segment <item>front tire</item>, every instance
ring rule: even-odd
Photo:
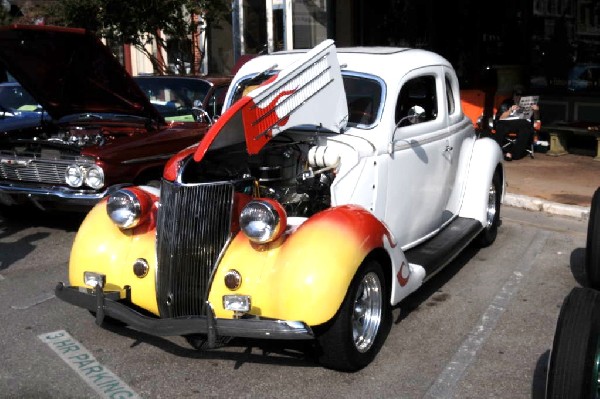
[[[600,289],[600,187],[595,192],[592,199],[588,224],[585,261],[585,267],[588,284],[591,288]]]
[[[493,176],[488,192],[486,215],[486,224],[484,228],[477,238],[479,246],[484,247],[490,246],[495,240],[497,236],[498,229],[500,222],[500,213],[501,203],[500,203],[502,192],[502,179],[499,171],[497,168]]]
[[[367,260],[361,266],[354,277],[342,304],[337,314],[332,322],[318,338],[320,350],[319,362],[326,367],[342,371],[356,371],[368,365],[375,357],[383,343],[391,325],[391,308],[387,285],[381,265],[373,260]]]
[[[546,398],[550,399],[571,398],[591,398],[598,397],[599,389],[598,379],[599,375],[600,351],[599,343],[600,331],[600,293],[586,288],[574,288],[565,299],[561,308],[557,323],[552,350],[549,363],[546,390]]]

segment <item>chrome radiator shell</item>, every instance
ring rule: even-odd
[[[157,297],[160,317],[182,317],[192,315],[205,315],[209,286],[218,257],[228,241],[231,231],[235,187],[232,182],[185,184],[163,180],[161,187],[160,205],[157,220],[157,258],[158,262],[157,281]]]

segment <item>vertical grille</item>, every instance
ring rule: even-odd
[[[161,205],[158,212],[157,229],[157,245],[158,267],[157,281],[159,310],[162,317],[174,317],[205,314],[205,302],[210,276],[216,261],[230,234],[234,187],[231,183],[216,183],[185,185],[163,181],[161,188]]]

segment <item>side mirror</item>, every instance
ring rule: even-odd
[[[421,119],[425,118],[425,110],[422,106],[414,105],[408,110],[407,115],[403,117],[398,121],[396,125],[393,133],[391,142],[389,143],[388,150],[390,154],[393,152],[395,140],[395,136],[396,130],[400,127],[406,122],[411,125],[418,123]]]
[[[419,122],[419,120],[425,117],[425,110],[422,106],[416,105],[415,105],[408,110],[408,114],[406,117],[410,124],[414,124]]]
[[[202,105],[201,101],[197,100],[195,100],[193,104],[192,111],[194,118],[197,122],[205,122],[211,125],[215,122],[213,120],[208,113],[202,106]]]

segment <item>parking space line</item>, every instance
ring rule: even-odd
[[[52,292],[47,292],[41,294],[22,305],[11,305],[11,308],[17,310],[24,310],[29,308],[47,301],[51,299],[55,298],[55,294]]]
[[[38,336],[38,338],[44,342],[92,388],[96,392],[103,398],[109,399],[120,398],[141,398],[138,394],[124,382],[104,366],[98,362],[92,354],[80,343],[63,330],[47,333]]]
[[[493,331],[499,319],[507,308],[512,298],[517,291],[523,279],[530,271],[537,255],[543,248],[550,233],[538,231],[529,244],[521,261],[508,280],[496,295],[482,316],[479,322],[473,329],[424,396],[425,399],[433,399],[452,398],[457,385],[464,375],[466,370],[475,360],[478,352]]]

